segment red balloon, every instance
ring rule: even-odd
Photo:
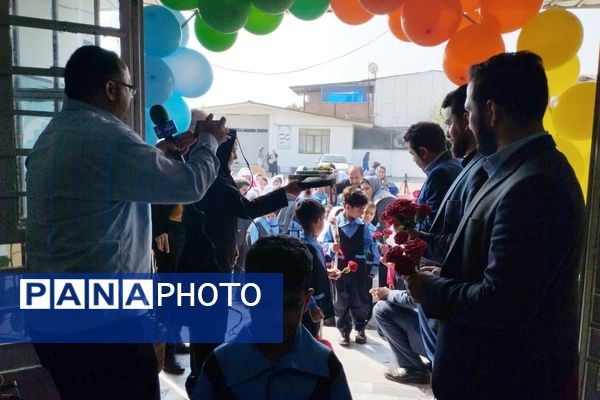
[[[368,21],[374,16],[364,8],[358,0],[331,0],[330,3],[334,14],[343,22],[352,25],[358,25]]]
[[[402,16],[402,28],[410,40],[417,44],[424,46],[435,46],[449,39],[452,34],[456,31],[461,21],[462,15],[462,8],[460,0],[408,0],[404,6]]]
[[[481,0],[481,5],[480,12],[485,23],[502,33],[514,31],[520,28],[530,19],[538,13],[543,3],[543,0]]]
[[[388,15],[388,25],[391,32],[399,39],[406,42],[410,42],[410,39],[406,35],[406,34],[402,28],[401,20],[402,18],[403,5],[399,9],[393,12]]]
[[[359,0],[362,5],[365,9],[373,14],[384,15],[396,10],[405,3],[406,0]]]
[[[480,63],[497,54],[505,52],[505,46],[501,35],[493,29],[484,24],[479,24],[470,26],[459,31],[454,34],[447,43],[444,53],[444,70],[448,76],[453,82],[463,84],[467,82],[468,76],[468,68],[472,65]]]

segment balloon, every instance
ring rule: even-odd
[[[578,83],[568,89],[558,97],[556,105],[553,112],[553,121],[556,131],[556,135],[562,138],[574,140],[586,140],[591,138],[592,134],[594,111],[594,103],[597,83],[593,82],[587,82],[583,83]]]
[[[446,72],[449,78],[454,82],[461,85],[467,83],[468,73],[468,68],[472,65],[480,63],[495,55],[505,52],[505,46],[501,35],[485,24],[482,25],[478,24],[467,27],[455,33],[450,39],[446,45],[444,55],[444,59],[449,61],[444,64],[453,72]],[[451,66],[455,68],[449,68]]]
[[[563,65],[573,58],[577,53],[581,45],[583,38],[583,29],[580,21],[575,15],[563,9],[557,8],[551,8],[537,15],[533,18],[524,26],[519,35],[517,43],[517,50],[528,50],[537,54],[543,58],[544,66],[547,70],[555,69]]]
[[[249,0],[198,0],[200,13],[205,22],[213,29],[222,33],[234,33],[241,29],[248,21],[250,6]]]
[[[173,120],[179,132],[183,132],[187,130],[190,124],[191,120],[191,113],[189,107],[181,96],[175,94],[165,102],[164,105],[165,108],[169,114],[170,119]]]
[[[554,125],[552,118],[553,118],[553,111],[551,107],[547,107],[546,111],[543,118],[543,125],[545,130],[554,135],[556,131]]]
[[[190,10],[194,9],[198,7],[198,1],[196,0],[160,0],[165,6],[170,8],[174,10]]]
[[[175,16],[167,8],[160,6],[146,6],[143,8],[144,28],[144,52],[149,55],[159,57],[163,57],[172,53],[180,46],[181,38],[181,28]]]
[[[151,107],[152,105],[164,103],[173,93],[174,87],[174,79],[171,69],[159,58],[146,55],[144,59],[145,66],[144,67],[145,73],[144,77],[145,87],[145,102],[147,107]]]
[[[544,0],[481,0],[480,12],[484,23],[488,24],[501,33],[505,33],[517,30],[538,13]]]
[[[461,0],[461,4],[464,12],[468,14],[475,12],[479,7],[480,9],[480,0]]]
[[[195,34],[200,44],[201,44],[207,49],[216,52],[224,51],[232,47],[236,40],[238,35],[238,32],[226,34],[218,32],[209,27],[199,15],[195,18],[194,30],[195,28]]]
[[[289,9],[292,4],[294,0],[251,0],[254,6],[265,13],[270,14],[280,14],[284,12]]]
[[[410,39],[406,35],[402,27],[401,20],[402,18],[403,6],[399,6],[401,7],[388,15],[388,25],[391,32],[399,39],[406,42],[410,42]]]
[[[374,15],[370,13],[360,4],[359,0],[330,0],[332,10],[339,20],[347,24],[354,25],[358,25],[369,21]]]
[[[329,6],[329,0],[295,0],[293,4],[289,10],[292,15],[299,19],[308,21],[317,19],[324,14],[327,10]]]
[[[258,35],[263,35],[268,34],[274,31],[281,24],[284,14],[268,14],[260,10],[252,5],[250,9],[249,18],[247,23],[244,28],[249,32]]]
[[[384,15],[396,10],[405,3],[406,0],[359,0],[362,6],[369,12],[373,14]]]
[[[459,26],[457,30],[458,31],[475,24],[481,24],[482,20],[480,14],[476,11],[474,10],[470,12],[464,12]]]
[[[211,87],[213,80],[213,73],[209,62],[203,55],[194,50],[186,48],[180,48],[172,55],[163,59],[171,70],[175,80],[175,92],[185,97],[198,97],[206,93]]]
[[[589,155],[584,156],[578,147],[574,142],[558,137],[554,135],[553,138],[556,143],[558,150],[564,154],[574,171],[582,189],[585,198],[587,192],[589,172]]]
[[[546,71],[549,89],[551,96],[558,96],[575,83],[579,77],[580,69],[580,64],[579,59],[576,55],[575,57],[562,66],[558,68]]]
[[[190,29],[191,21],[186,22],[187,18],[180,12],[172,10],[170,10],[171,12],[176,18],[181,28],[181,38],[180,47],[186,47],[187,44],[189,40],[190,34]]]
[[[431,0],[427,1],[419,0],[408,0],[404,6],[402,16],[402,26],[405,33],[411,41],[422,46],[434,46],[443,42],[449,39],[451,35],[455,33],[461,21],[462,13],[462,8],[459,0]]]

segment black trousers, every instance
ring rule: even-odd
[[[340,332],[344,334],[350,332],[354,322],[354,327],[357,331],[364,330],[372,314],[372,298],[369,292],[372,284],[370,279],[358,276],[360,273],[360,269],[355,276],[344,275],[339,279],[335,281],[332,294],[335,314],[336,318],[336,326]]]
[[[153,344],[55,344],[33,344],[42,365],[48,370],[63,400],[94,400],[119,399],[160,400],[160,392],[157,368],[157,360]],[[135,319],[130,321],[123,321],[105,326],[100,329],[137,329],[140,320]],[[30,332],[31,336],[35,340],[35,332]]]

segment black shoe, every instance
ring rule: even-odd
[[[327,327],[334,327],[336,326],[335,317],[331,317],[323,320],[323,325]]]
[[[365,344],[367,340],[366,335],[364,330],[358,330],[355,337],[355,342],[358,344]]]
[[[177,375],[181,375],[185,372],[185,368],[180,365],[176,360],[174,360],[167,362],[165,359],[165,365],[164,363],[163,371],[169,374]]]
[[[179,343],[175,345],[175,353],[178,354],[189,354],[190,352],[190,347],[182,343]]]
[[[341,335],[339,339],[339,344],[342,346],[349,346],[350,344],[350,334],[348,333],[341,333]]]
[[[417,370],[410,368],[397,368],[395,369],[390,369],[384,373],[385,378],[392,381],[405,384],[421,384],[425,385],[430,383],[430,374],[428,370]]]

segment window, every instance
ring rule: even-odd
[[[306,154],[320,154],[329,152],[330,144],[330,129],[305,129],[301,128],[299,131],[299,153]]]
[[[26,263],[21,253],[27,221],[26,209],[27,193],[25,178],[25,161],[40,134],[52,118],[62,108],[64,83],[62,76],[65,64],[73,51],[82,45],[95,44],[117,52],[129,66],[132,77],[141,77],[140,52],[140,41],[133,27],[138,26],[143,4],[139,1],[99,0],[12,0],[0,2],[0,16],[8,23],[0,26],[0,68],[4,73],[0,75],[0,109],[4,110],[0,118],[0,126],[5,127],[0,133],[0,254],[1,265],[18,266]],[[136,130],[140,131],[144,107],[134,98],[131,119]]]

